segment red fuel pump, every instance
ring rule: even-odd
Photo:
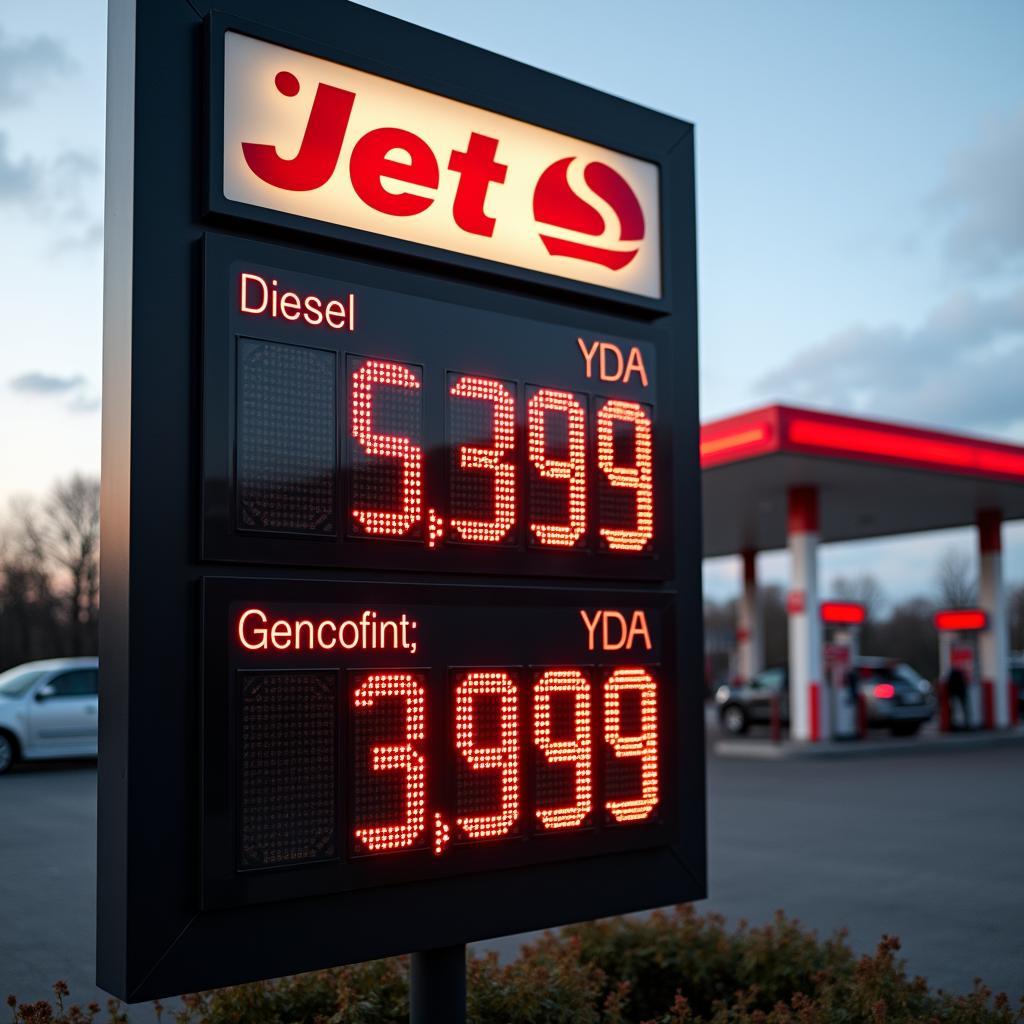
[[[860,630],[865,620],[866,612],[864,605],[854,602],[831,601],[820,604],[824,639],[824,676],[827,682],[828,702],[832,710],[832,734],[835,739],[857,739],[864,735],[866,723],[865,710],[857,688],[855,672],[859,651]]]
[[[940,675],[938,689],[940,709],[940,730],[946,732],[960,729],[987,728],[994,728],[994,695],[991,691],[991,684],[984,685],[979,677],[979,636],[988,626],[986,613],[979,609],[955,609],[936,612],[934,622],[939,634]]]

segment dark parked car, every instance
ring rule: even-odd
[[[1012,655],[1010,661],[1010,671],[1011,679],[1016,687],[1019,719],[1024,721],[1024,655]]]
[[[888,728],[894,735],[914,735],[922,725],[933,717],[935,705],[930,684],[907,665],[881,658],[863,657],[856,664],[858,693],[865,699],[867,726]],[[741,736],[753,724],[768,724],[772,721],[773,705],[777,700],[781,723],[789,724],[788,668],[783,665],[764,669],[747,682],[720,686],[714,695],[719,708],[719,720],[724,733]]]

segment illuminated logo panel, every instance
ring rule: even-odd
[[[225,33],[224,165],[222,186],[227,199],[337,225],[341,225],[652,298],[662,295],[659,178],[655,164],[371,74],[233,32]]]

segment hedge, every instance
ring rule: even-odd
[[[978,980],[969,994],[955,995],[930,989],[925,979],[907,976],[898,938],[884,936],[872,955],[855,956],[842,932],[824,941],[780,912],[764,927],[727,927],[724,918],[682,907],[645,916],[617,918],[569,927],[525,947],[514,961],[502,965],[494,954],[468,958],[468,1019],[471,1024],[1021,1024],[1024,1020],[1024,998],[1015,1007],[1005,995],[995,995]],[[408,967],[406,958],[395,958],[186,996],[180,1009],[155,1008],[164,1024],[404,1024],[408,1019]],[[54,1003],[19,1004],[12,995],[8,1000],[15,1024],[125,1024],[130,1018],[114,1000],[106,1008],[67,1006],[67,985],[57,983]]]

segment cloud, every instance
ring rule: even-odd
[[[0,28],[0,109],[24,105],[30,102],[34,93],[54,78],[66,75],[74,69],[74,64],[61,43],[48,35],[38,35],[27,39],[9,40]]]
[[[40,174],[38,165],[31,158],[25,157],[20,160],[15,160],[8,154],[8,139],[5,133],[0,132],[0,203],[8,202],[23,203],[34,201],[38,197],[40,186]]]
[[[87,251],[97,249],[103,245],[104,229],[102,221],[93,221],[82,230],[76,233],[63,235],[56,240],[51,248],[51,252],[55,255],[61,255],[77,251]]]
[[[9,383],[12,390],[23,394],[46,397],[55,396],[69,396],[64,408],[74,414],[88,414],[100,409],[101,401],[97,395],[90,393],[87,380],[83,375],[59,376],[37,371],[32,371],[11,379]]]
[[[22,393],[40,395],[62,394],[74,391],[84,385],[86,379],[81,375],[76,375],[65,377],[56,376],[37,371],[23,374],[10,380],[12,390]]]
[[[961,280],[971,282],[935,306],[917,326],[855,324],[807,348],[755,382],[755,390],[772,398],[885,418],[925,422],[942,426],[992,431],[1024,428],[1024,286],[1005,287],[1019,280],[1024,264],[1024,107],[1014,115],[991,124],[977,140],[954,157],[927,203],[944,221],[943,249],[948,264]]]
[[[950,220],[945,240],[945,255],[954,269],[977,276],[1024,268],[1024,112],[1023,108],[1007,118],[992,122],[973,144],[954,156],[939,187],[929,198],[929,208]]]
[[[84,228],[76,228],[59,236],[50,248],[54,252],[97,248],[102,239],[102,226],[96,216],[94,200],[90,194],[95,191],[95,181],[101,176],[101,164],[93,155],[76,149],[63,150],[45,164],[27,155],[16,159],[9,154],[9,136],[0,131],[0,205],[6,205],[37,221],[46,222],[58,230],[68,226],[88,222]]]
[[[60,239],[51,247],[56,250],[96,249],[96,230],[92,225],[96,220],[96,180],[100,177],[101,163],[90,153],[68,148],[50,159],[33,155],[30,147],[38,141],[33,135],[28,138],[30,149],[16,157],[11,154],[11,140],[8,132],[0,131],[0,204],[38,221],[59,225],[77,221],[90,221],[90,226],[66,239]],[[0,111],[29,106],[37,94],[57,79],[66,77],[77,68],[62,43],[47,34],[12,40],[0,26]]]
[[[99,161],[91,154],[79,150],[69,149],[60,153],[53,164],[53,173],[60,179],[68,175],[72,181],[84,176],[95,176],[100,172],[101,168]]]
[[[856,325],[837,333],[803,351],[755,383],[756,390],[773,398],[892,419],[926,422],[965,429],[1004,430],[1024,421],[1021,384],[1024,380],[1024,290],[1024,285],[1002,295],[982,296],[971,290],[961,291],[940,304],[916,327]]]
[[[101,399],[97,396],[91,396],[79,395],[72,399],[67,405],[67,409],[71,412],[77,414],[87,414],[92,413],[100,409],[101,405]]]

